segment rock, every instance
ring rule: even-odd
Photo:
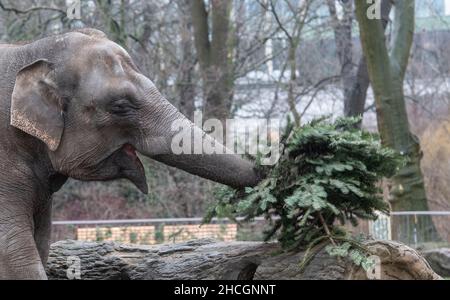
[[[47,268],[49,279],[67,279],[67,270],[69,266],[73,266],[74,259],[80,262],[81,279],[128,279],[132,280],[147,279],[178,279],[182,280],[195,279],[279,279],[368,279],[365,271],[346,260],[332,258],[322,249],[311,261],[302,272],[299,267],[299,262],[303,259],[304,252],[285,252],[281,250],[277,243],[247,242],[220,242],[208,239],[203,239],[177,244],[153,245],[146,246],[138,245],[127,245],[109,242],[88,242],[68,240],[55,243],[51,247]],[[426,261],[414,250],[404,245],[389,241],[375,241],[367,244],[370,251],[379,256],[381,261],[381,279],[420,279],[424,280],[441,279],[438,275],[434,273]]]
[[[440,249],[436,249],[430,250],[423,252],[423,255],[430,265],[433,270],[438,274],[443,277],[450,277],[450,249],[448,248],[444,248]]]

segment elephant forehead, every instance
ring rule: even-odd
[[[90,72],[81,78],[78,92],[81,97],[85,99],[97,100],[108,99],[130,96],[131,97],[136,97],[136,89],[133,83],[125,77],[110,76],[101,70],[97,70]]]
[[[79,75],[81,92],[86,91],[94,98],[102,97],[104,93],[133,93],[137,74],[131,60],[125,50],[118,45],[110,41],[102,41],[94,45],[88,46],[83,55],[79,55],[72,60],[73,67]]]
[[[80,63],[82,68],[89,69],[100,70],[113,76],[122,76],[126,75],[125,70],[125,63],[123,59],[124,54],[122,52],[121,48],[118,48],[118,45],[111,43],[102,43],[89,49]]]

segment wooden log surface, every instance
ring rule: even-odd
[[[295,279],[335,280],[340,279],[368,279],[368,273],[348,261],[331,257],[322,249],[301,272],[299,265],[304,253],[300,252],[282,252],[277,243],[247,242],[220,242],[208,239],[203,239],[175,244],[149,245],[130,245],[107,242],[88,242],[68,240],[56,242],[51,247],[47,268],[49,279],[68,279],[68,269],[72,272],[74,263],[79,263],[80,279],[97,279],[101,280],[114,279],[132,280],[157,279],[217,279],[221,280],[234,279],[276,279],[280,280]],[[371,252],[379,257],[381,262],[380,269],[381,279],[412,279],[431,280],[440,278],[430,267],[426,260],[414,250],[404,245],[391,241],[371,241],[367,245]]]
[[[450,278],[450,249],[448,248],[442,248],[438,249],[429,250],[422,252],[422,254],[429,263],[433,270],[439,275],[446,278]]]

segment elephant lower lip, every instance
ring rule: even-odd
[[[119,151],[119,158],[116,162],[120,168],[123,175],[135,184],[144,194],[148,194],[148,187],[146,181],[145,171],[142,163],[137,155],[134,147],[129,144],[125,144]]]

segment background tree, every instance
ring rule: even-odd
[[[342,87],[343,91],[344,111],[344,115],[349,117],[356,116],[363,116],[366,109],[366,104],[367,94],[370,83],[366,60],[363,53],[362,53],[356,68],[353,60],[354,53],[353,30],[353,22],[354,18],[353,9],[353,1],[342,2],[342,17],[338,16],[336,1],[331,0],[327,0],[336,46],[336,50],[341,68],[340,73]],[[381,7],[381,15],[383,27],[385,30],[389,21],[389,16],[391,9],[391,0],[382,0]],[[361,121],[357,126],[362,126]]]
[[[229,115],[232,103],[233,80],[231,72],[231,66],[232,64],[230,52],[230,15],[233,2],[228,0],[214,0],[208,1],[208,7],[204,0],[191,0],[191,13],[194,32],[196,50],[202,74],[203,88],[203,110],[205,119],[212,118],[216,118],[220,120],[225,120]]]
[[[390,181],[389,189],[391,206],[394,211],[428,211],[428,205],[420,163],[422,155],[418,138],[411,133],[405,102],[403,86],[415,29],[415,1],[398,1],[394,1],[395,11],[390,51],[386,45],[384,31],[381,19],[370,19],[367,14],[371,5],[363,1],[356,1],[356,12],[360,27],[360,36],[376,101],[379,132],[385,145],[393,148],[408,158],[408,162]]]

